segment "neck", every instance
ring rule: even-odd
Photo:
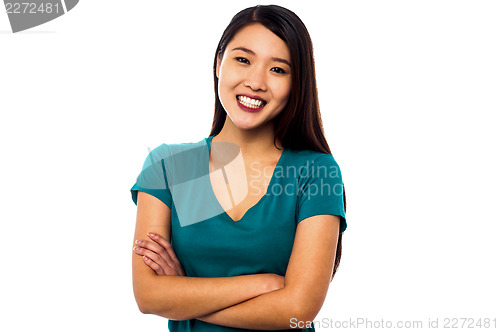
[[[243,155],[253,157],[259,157],[271,154],[282,153],[274,146],[274,127],[272,121],[261,127],[248,130],[241,129],[234,126],[228,116],[226,116],[226,121],[220,133],[213,137],[212,141],[219,142],[228,142],[236,144],[240,148]],[[278,139],[275,144],[278,148],[282,149],[281,143]]]

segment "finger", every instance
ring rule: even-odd
[[[142,248],[138,246],[134,247],[134,252],[139,255],[148,257],[148,258],[152,260],[163,269],[165,273],[167,269],[171,269],[168,265],[163,258],[163,257],[152,251],[148,249]]]
[[[143,249],[140,250],[145,254],[143,257],[145,263],[149,266],[159,275],[184,275],[185,277],[185,274],[180,274],[175,270],[168,265],[160,256],[146,249],[141,248]],[[158,257],[159,261],[154,261],[154,259],[149,258],[148,256]]]
[[[163,246],[159,245],[158,243],[145,240],[136,240],[136,244],[141,247],[147,249],[156,253],[161,256],[166,263],[172,268],[176,267],[175,266],[175,263],[170,256]]]
[[[146,256],[143,256],[143,259],[146,265],[147,265],[158,275],[165,275],[164,271],[163,271],[162,267]]]
[[[178,275],[185,276],[185,275],[184,271],[180,272],[174,268],[173,268],[167,264],[163,258],[159,255],[147,249],[136,246],[135,246],[133,251],[138,255],[142,256],[145,262],[146,262],[146,258],[151,261],[160,266],[160,267],[163,271],[164,275]]]
[[[157,253],[157,254],[161,254],[162,252],[166,252],[164,248],[160,245],[154,242],[146,240],[136,240],[135,243],[138,246],[148,249]]]
[[[174,267],[180,267],[180,263],[169,241],[168,242],[165,238],[158,234],[154,233],[148,233],[148,236],[154,241],[160,245],[168,254],[172,264],[171,266]]]
[[[158,234],[154,233],[148,233],[148,235],[152,240],[156,242],[164,248],[169,255],[172,260],[175,264],[177,268],[182,269],[182,267],[173,249],[171,244],[165,238]]]
[[[168,265],[173,269],[175,270],[177,275],[183,276],[187,276],[186,275],[184,271],[180,262],[176,256],[172,246],[171,245],[167,240],[160,235],[158,234],[152,233],[148,233],[148,236],[162,246],[166,251],[168,255],[171,260],[168,261]]]

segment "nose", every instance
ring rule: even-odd
[[[259,90],[266,91],[267,88],[266,83],[266,76],[265,67],[253,66],[247,72],[247,74],[245,80],[245,86],[250,87],[252,90],[257,91]]]

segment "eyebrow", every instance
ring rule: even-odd
[[[240,50],[244,52],[248,53],[255,56],[257,54],[251,50],[244,47],[237,47],[231,50],[233,51]],[[279,62],[286,64],[291,68],[292,67],[290,63],[287,60],[276,57],[275,57],[270,58],[274,61]]]

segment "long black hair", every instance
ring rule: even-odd
[[[292,83],[289,100],[283,111],[274,120],[274,145],[279,140],[284,148],[299,150],[311,150],[331,154],[330,149],[325,137],[320,113],[316,83],[314,58],[312,42],[306,27],[297,15],[291,11],[283,7],[275,5],[258,5],[243,10],[236,14],[224,31],[216,50],[213,69],[215,97],[215,109],[212,127],[209,136],[214,136],[220,133],[226,120],[226,113],[219,99],[218,92],[218,79],[216,73],[218,55],[221,62],[226,48],[236,33],[246,26],[255,23],[260,23],[284,41],[288,47],[291,58],[292,72]],[[336,254],[331,281],[336,272],[342,255],[342,232],[338,238]],[[346,208],[345,186],[343,186],[344,213]]]

